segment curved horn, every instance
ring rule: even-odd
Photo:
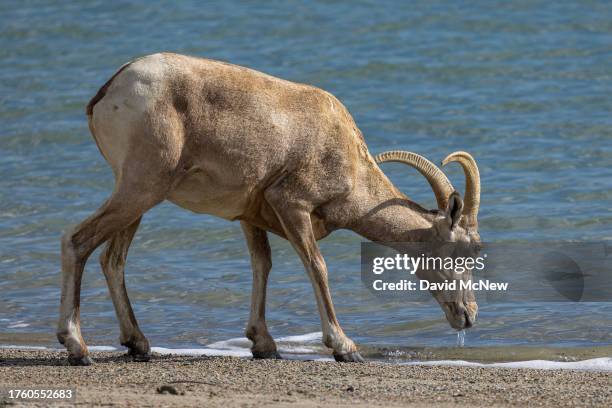
[[[426,178],[434,192],[439,209],[446,209],[448,202],[448,198],[454,190],[452,185],[444,173],[433,163],[424,157],[412,152],[404,151],[389,151],[376,155],[375,160],[378,164],[386,162],[398,162],[403,163],[415,168]]]
[[[462,166],[466,180],[466,184],[464,198],[463,222],[468,226],[477,227],[477,218],[480,202],[480,177],[478,168],[475,160],[469,153],[462,151],[457,151],[448,155],[442,162],[442,167],[451,162],[457,162]]]

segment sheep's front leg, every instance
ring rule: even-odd
[[[328,271],[324,260],[320,252],[312,227],[310,214],[306,208],[300,208],[296,203],[295,207],[287,208],[286,204],[291,201],[281,195],[277,196],[274,191],[268,191],[266,197],[276,213],[289,240],[300,257],[304,265],[313,286],[320,315],[323,335],[323,343],[333,350],[334,359],[341,362],[364,362],[352,340],[345,335],[337,319],[331,297],[328,284]]]
[[[265,307],[267,283],[269,273],[271,269],[271,251],[268,239],[267,234],[264,230],[242,221],[241,224],[250,253],[253,275],[251,307],[249,320],[246,331],[246,337],[252,341],[253,345],[251,349],[253,358],[258,359],[281,359],[275,343],[268,331],[265,319]]]

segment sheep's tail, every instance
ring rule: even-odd
[[[130,65],[133,61],[127,63],[120,67],[117,71],[98,91],[95,95],[88,103],[86,107],[86,113],[89,119],[93,114],[93,109],[96,104],[105,96],[108,89],[114,79],[126,68]]]

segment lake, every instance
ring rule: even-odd
[[[24,1],[0,6],[0,344],[59,347],[54,337],[59,305],[60,234],[93,212],[113,190],[113,176],[90,135],[83,107],[119,66],[133,58],[162,50],[230,61],[290,80],[315,85],[336,95],[352,113],[372,153],[399,148],[420,153],[437,163],[453,150],[469,150],[478,160],[482,181],[482,200],[479,219],[482,240],[491,243],[561,241],[612,242],[612,2],[506,2],[400,1],[318,2],[307,1],[225,2],[210,6],[195,1],[172,2],[150,1],[86,2]],[[239,224],[188,212],[165,202],[146,214],[131,249],[126,270],[127,285],[140,326],[155,347],[194,348],[222,343],[220,348],[248,347],[239,341],[248,318],[251,276],[248,254]],[[320,242],[329,270],[332,292],[339,319],[348,335],[372,354],[389,358],[413,350],[434,350],[441,357],[455,345],[455,335],[435,303],[385,302],[370,295],[360,279],[360,236],[341,230]],[[579,356],[583,349],[596,347],[606,356],[612,345],[612,303],[522,302],[482,304],[477,324],[466,335],[465,345],[479,350],[567,348]],[[297,255],[286,241],[272,237],[273,267],[269,283],[267,320],[273,336],[317,353],[319,321],[312,289]],[[90,345],[118,346],[118,327],[96,251],[90,259],[84,275],[81,312],[84,337]],[[434,196],[422,176],[400,164],[384,164],[384,170],[401,190],[420,203],[434,209]],[[456,186],[463,192],[463,174],[454,164],[446,170]]]

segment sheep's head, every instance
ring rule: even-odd
[[[466,179],[465,201],[454,188],[442,170],[425,158],[415,153],[403,151],[391,151],[380,154],[375,158],[378,163],[393,161],[410,165],[419,171],[428,181],[434,192],[438,206],[437,210],[432,211],[433,217],[431,234],[427,234],[432,242],[428,242],[429,257],[451,258],[455,259],[471,257],[475,259],[478,255],[481,245],[477,219],[480,201],[480,180],[479,171],[475,160],[469,153],[460,151],[448,155],[442,162],[443,166],[451,162],[458,162],[463,168]],[[459,330],[471,327],[476,318],[478,308],[472,289],[464,289],[458,284],[455,290],[429,290],[441,306],[451,327]],[[472,278],[471,270],[467,269],[458,275],[455,270],[440,268],[416,271],[418,278],[437,283],[455,280],[467,281]]]

